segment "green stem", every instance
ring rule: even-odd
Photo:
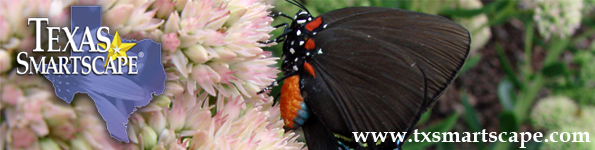
[[[544,62],[544,66],[547,66],[557,61],[561,52],[565,49],[569,42],[569,40],[564,38],[565,39],[552,39],[551,44],[549,48],[548,54],[546,56]]]
[[[507,58],[500,44],[496,44],[495,46],[498,58],[506,74],[511,80],[511,81],[515,86],[516,87],[520,89],[524,89],[524,84],[516,77],[515,72],[512,68],[512,67]]]
[[[525,39],[524,44],[525,44],[524,51],[525,59],[523,63],[523,67],[521,71],[522,71],[524,81],[528,81],[529,78],[531,74],[533,74],[532,68],[531,67],[532,53],[532,49],[534,34],[534,22],[532,21],[528,21],[530,22],[526,23]]]
[[[517,116],[518,122],[521,123],[525,120],[528,110],[535,99],[536,96],[544,85],[544,78],[542,74],[535,74],[534,78],[526,83],[526,88],[521,90],[520,95],[519,93],[519,98],[516,102],[514,111]],[[544,66],[547,66],[551,64],[556,62],[561,54],[568,44],[569,40],[567,39],[552,39],[549,49],[544,61]]]
[[[527,86],[526,90],[525,90],[519,94],[519,98],[516,102],[514,112],[517,116],[517,121],[518,123],[522,123],[525,119],[527,116],[527,112],[531,106],[531,105],[535,99],[535,98],[541,89],[544,85],[544,79],[542,75],[540,74],[536,74],[535,78],[525,85]]]

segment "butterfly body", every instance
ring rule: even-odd
[[[281,92],[281,113],[287,128],[294,129],[303,127],[309,149],[393,149],[401,146],[405,142],[388,140],[384,142],[374,142],[371,137],[365,142],[355,141],[353,132],[409,132],[419,120],[420,115],[433,105],[444,90],[453,80],[464,63],[469,51],[469,32],[459,25],[442,17],[398,9],[374,7],[352,7],[332,11],[313,18],[306,10],[298,12],[286,32],[283,48],[282,69],[286,77]]]

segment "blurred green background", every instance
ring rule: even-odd
[[[463,132],[480,132],[484,129],[488,132],[542,132],[547,139],[551,132],[588,132],[595,136],[595,52],[595,0],[472,0],[334,0],[300,0],[314,16],[340,8],[355,6],[374,6],[398,8],[439,15],[452,19],[469,30],[472,35],[471,54],[458,77],[432,109],[424,114],[416,127],[422,131],[444,132],[448,131]],[[404,149],[520,149],[520,143],[500,142],[483,142],[474,143],[450,143],[412,142],[405,144]],[[581,149],[590,150],[595,149],[595,139],[588,139],[594,142],[582,142],[578,143],[568,142],[529,142],[524,145],[528,149]],[[282,12],[291,16],[300,9],[282,0],[268,1],[275,5],[273,12]],[[281,43],[265,49],[274,52],[275,56],[281,56]],[[290,21],[279,16],[272,25]],[[282,29],[276,29],[275,35],[281,34]],[[278,93],[279,86],[272,93]],[[503,138],[508,139],[509,135]]]

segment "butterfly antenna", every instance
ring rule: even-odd
[[[304,10],[310,14],[310,13],[306,7],[302,4],[296,0],[285,0],[285,1],[294,5]]]

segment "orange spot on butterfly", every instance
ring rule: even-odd
[[[312,38],[309,38],[306,42],[304,47],[308,50],[311,50],[315,48],[315,43]]]
[[[307,62],[305,62],[304,65],[304,69],[315,78],[316,77],[314,67],[313,69],[312,65]]]
[[[317,28],[321,25],[322,21],[320,17],[318,17],[313,21],[312,21],[307,24],[306,24],[305,28],[309,31],[312,31]]]
[[[286,127],[294,129],[294,124],[293,119],[298,115],[297,111],[301,109],[301,105],[300,105],[303,101],[303,99],[300,92],[299,85],[299,77],[298,75],[294,75],[285,79],[284,83],[281,89],[280,102],[281,117],[283,118]]]

